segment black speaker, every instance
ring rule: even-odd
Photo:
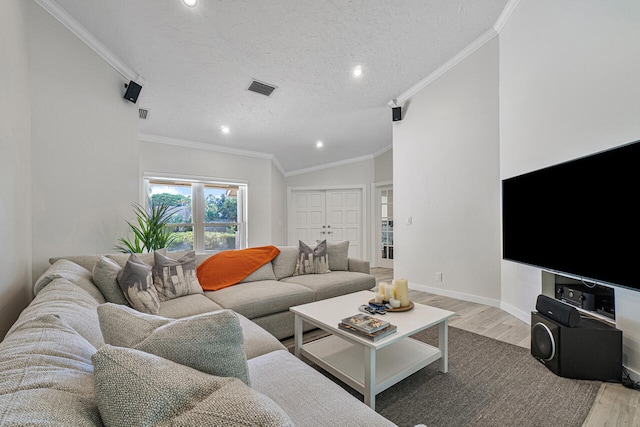
[[[537,297],[536,310],[551,319],[565,326],[574,327],[580,320],[580,315],[577,309],[568,304],[567,304],[542,294]]]
[[[557,375],[567,378],[621,382],[622,378],[622,331],[592,318],[583,318],[573,327],[568,327],[552,320],[536,312],[531,312],[531,354]]]
[[[401,107],[392,107],[392,117],[393,121],[401,121],[402,119],[402,114]]]
[[[124,98],[134,103],[136,103],[142,88],[143,87],[133,81],[130,81],[129,84],[125,84],[126,90],[125,95],[124,93]]]

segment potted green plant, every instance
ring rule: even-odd
[[[168,247],[175,239],[173,232],[167,225],[175,209],[175,207],[161,201],[155,201],[152,199],[148,201],[149,209],[138,203],[132,204],[137,218],[137,224],[127,221],[127,223],[133,232],[133,240],[126,238],[121,238],[118,240],[121,244],[115,248],[125,253],[137,253],[150,252],[159,249]]]

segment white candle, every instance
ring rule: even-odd
[[[395,279],[394,282],[396,290],[397,297],[401,303],[400,305],[403,307],[409,306],[408,287],[408,281],[403,278]]]
[[[385,297],[384,294],[378,293],[376,293],[375,296],[375,302],[377,303],[381,303],[383,302]]]
[[[388,287],[388,283],[384,282],[380,282],[378,286],[378,293],[385,295],[385,289],[387,285]]]
[[[401,304],[400,300],[393,298],[392,297],[389,301],[389,305],[390,304],[392,308],[397,308],[401,306]]]
[[[385,300],[389,301],[390,299],[395,298],[395,286],[391,285],[389,285],[385,287]]]

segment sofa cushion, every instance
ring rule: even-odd
[[[375,276],[362,273],[343,271],[336,271],[328,274],[316,275],[300,275],[282,279],[281,282],[290,283],[294,283],[308,288],[315,293],[315,300],[321,300],[359,291],[373,289],[376,284]]]
[[[93,280],[96,286],[101,292],[107,302],[109,302],[128,306],[129,303],[118,283],[117,276],[122,268],[114,261],[102,255],[95,264],[92,272]]]
[[[349,245],[349,241],[344,241],[340,242],[327,242],[327,248],[329,268],[332,271],[347,271],[349,268],[348,257]]]
[[[49,263],[52,265],[59,261],[63,259],[72,262],[81,266],[91,272],[93,268],[98,259],[99,259],[100,255],[79,255],[77,256],[73,256],[55,257],[49,258]]]
[[[264,280],[276,280],[276,278],[273,270],[273,266],[270,260],[269,262],[263,265],[241,281],[240,283],[257,281]]]
[[[277,281],[285,277],[289,277],[293,275],[295,270],[298,256],[298,246],[287,246],[285,247],[278,247],[280,253],[272,261],[274,273]]]
[[[391,426],[395,425],[383,417],[319,372],[302,362],[287,351],[275,351],[253,359],[249,361],[249,365],[253,389],[267,395],[283,408],[294,423],[299,426],[312,427],[339,426]]]
[[[106,426],[141,426],[146,425],[169,426],[190,426],[205,425],[228,426],[286,426],[293,425],[285,412],[269,398],[253,390],[237,379],[216,377],[156,356],[136,350],[105,345],[93,357],[96,396],[102,420]]]
[[[195,251],[191,251],[175,260],[158,252],[154,252],[153,282],[158,292],[159,301],[163,301],[176,298],[185,295],[203,293],[202,287],[201,287],[196,274],[196,260]]]
[[[292,283],[287,283],[280,281],[265,281],[242,283],[216,291],[205,291],[206,296],[225,308],[231,309],[251,319],[257,317],[289,310],[289,307],[314,301],[314,292],[307,287]]]
[[[105,303],[104,299],[98,290],[94,288],[100,299],[96,300],[95,296],[90,294],[65,278],[57,278],[40,291],[30,304],[22,311],[19,317],[7,333],[7,337],[23,325],[41,316],[49,314],[57,315],[80,335],[97,348],[105,344],[99,327],[96,308],[101,303]]]
[[[198,265],[197,274],[203,289],[211,291],[219,290],[239,283],[262,266],[272,260],[279,253],[279,249],[274,246],[262,246],[236,250],[228,250],[217,253],[211,256]]]
[[[141,313],[129,307],[107,303],[98,307],[98,314],[105,343],[116,346],[132,348],[153,354],[213,375],[238,378],[248,384],[247,364],[244,350],[242,329],[236,314],[229,310],[222,310],[180,319],[172,319]]]
[[[4,426],[44,425],[73,426],[98,426],[102,424],[94,396],[91,356],[95,353],[96,349],[63,320],[52,314],[46,314],[22,323],[0,344],[0,424]]]
[[[223,307],[201,294],[191,294],[178,298],[160,302],[160,307],[158,315],[169,318],[181,318],[223,309]]]
[[[37,280],[34,285],[34,294],[36,295],[44,288],[55,279],[60,278],[68,280],[84,290],[93,296],[98,300],[104,300],[103,296],[96,287],[92,279],[91,272],[83,267],[73,262],[66,260],[59,260],[49,267]]]
[[[328,264],[327,247],[327,243],[325,239],[312,248],[301,240],[299,242],[298,255],[294,275],[315,274],[321,274],[330,272]]]
[[[124,267],[119,272],[117,276],[117,281],[129,303],[132,307],[139,311],[151,314],[158,314],[159,310],[159,298],[152,279],[152,267],[139,259],[135,254],[131,254]]]

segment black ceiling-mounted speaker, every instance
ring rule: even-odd
[[[129,84],[125,84],[126,91],[123,97],[131,102],[136,103],[142,88],[143,87],[133,81],[130,81]]]
[[[402,114],[401,107],[399,106],[397,107],[392,107],[392,117],[393,121],[401,121],[402,119]]]

